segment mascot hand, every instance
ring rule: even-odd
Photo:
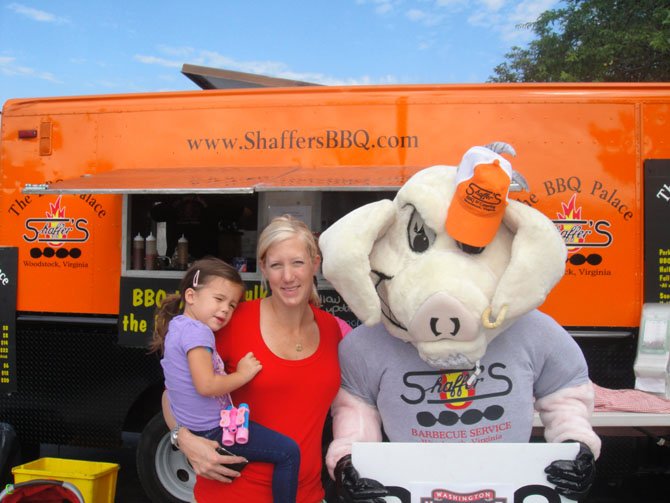
[[[389,495],[389,491],[379,482],[375,480],[367,478],[360,478],[358,471],[353,467],[350,454],[339,459],[334,469],[335,479],[335,484],[338,498],[341,503],[384,503],[384,497]]]
[[[586,444],[579,442],[580,446],[579,452],[574,460],[558,460],[553,462],[545,468],[548,481],[556,485],[556,491],[570,499],[578,500],[584,497],[589,491],[595,478],[595,460],[593,452]]]

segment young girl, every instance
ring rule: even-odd
[[[233,405],[229,393],[246,384],[263,368],[250,351],[240,359],[235,372],[226,375],[222,361],[216,350],[214,333],[227,324],[244,293],[244,284],[238,272],[231,266],[217,258],[205,258],[194,263],[182,279],[179,293],[166,297],[158,311],[150,349],[164,354],[161,362],[171,409],[178,425],[186,427],[196,434],[222,443],[221,411]],[[248,443],[231,445],[228,450],[251,461],[262,461],[275,464],[272,482],[273,498],[275,502],[295,502],[300,459],[299,447],[293,439],[250,421]]]

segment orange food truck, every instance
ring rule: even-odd
[[[187,501],[194,478],[178,452],[172,451],[159,410],[163,379],[158,356],[146,352],[155,308],[167,294],[175,291],[187,262],[211,254],[236,264],[247,284],[247,299],[266,295],[256,268],[255,248],[258,231],[275,215],[291,213],[302,217],[317,234],[354,207],[389,197],[416,171],[435,164],[456,165],[468,147],[504,140],[517,150],[512,166],[525,177],[531,189],[512,196],[546,214],[558,226],[570,251],[565,275],[542,307],[572,333],[586,354],[593,382],[607,388],[633,388],[635,360],[644,305],[664,305],[670,298],[670,84],[485,84],[241,89],[8,100],[2,111],[0,154],[0,363],[0,420],[12,424],[25,451],[42,443],[108,447],[121,445],[121,432],[142,432],[137,467],[146,493],[155,501]],[[654,435],[607,435],[599,476],[633,476],[657,458]],[[355,325],[359,322],[324,278],[317,278],[325,308]]]

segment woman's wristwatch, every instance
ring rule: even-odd
[[[170,441],[173,447],[174,447],[179,450],[179,445],[178,436],[179,430],[181,427],[181,425],[176,425],[170,432]]]

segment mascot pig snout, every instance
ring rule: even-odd
[[[416,341],[432,342],[429,340],[448,339],[468,341],[474,339],[477,335],[478,318],[472,315],[465,306],[452,296],[444,292],[438,292],[429,296],[416,312],[410,323],[409,331]]]
[[[486,335],[480,323],[481,316],[488,306],[497,284],[497,278],[488,268],[477,265],[482,257],[471,257],[456,250],[442,250],[434,249],[414,257],[406,257],[401,268],[391,268],[390,264],[375,264],[373,271],[380,267],[385,272],[384,279],[377,280],[377,292],[381,301],[382,318],[386,325],[393,327],[393,335],[414,345],[425,360],[436,366],[472,366],[483,353],[486,346]],[[419,277],[424,278],[420,284],[415,279]],[[462,275],[463,271],[469,271],[469,275]]]
[[[480,317],[488,306],[497,284],[497,278],[487,267],[482,268],[472,264],[478,260],[452,251],[429,252],[403,264],[402,268],[390,271],[385,269],[386,279],[378,281],[377,291],[382,301],[382,312],[384,317],[397,320],[408,332],[404,339],[411,342],[431,342],[437,339],[472,340],[480,330]],[[417,276],[424,278],[420,286],[416,280]],[[462,276],[462,271],[470,271],[469,275]]]

